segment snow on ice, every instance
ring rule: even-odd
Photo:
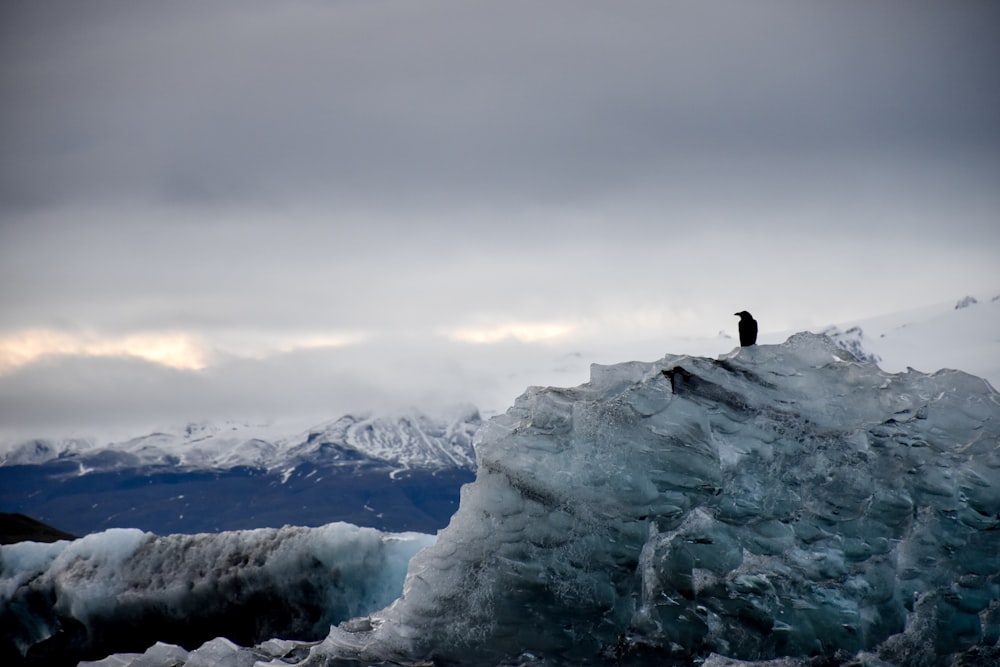
[[[950,664],[954,657],[976,665],[1000,660],[1000,396],[985,380],[957,371],[890,373],[854,356],[825,335],[797,334],[784,343],[739,349],[719,359],[669,355],[656,363],[634,362],[592,368],[591,381],[576,388],[529,388],[505,414],[490,420],[476,436],[477,480],[463,489],[460,507],[446,528],[411,559],[400,597],[380,610],[373,595],[354,603],[387,570],[395,571],[420,541],[411,535],[389,563],[347,571],[338,561],[360,547],[342,525],[324,545],[341,555],[311,566],[308,557],[280,569],[285,576],[323,588],[334,626],[321,642],[264,640],[252,647],[219,628],[219,639],[181,650],[162,634],[146,654],[116,655],[102,665],[228,664],[323,665],[370,663],[492,665],[641,664],[705,661],[709,664],[790,658],[781,664],[807,664],[811,656],[872,665]],[[22,647],[76,618],[90,638],[99,617],[105,636],[115,634],[108,614],[143,608],[184,608],[202,586],[204,562],[226,562],[256,572],[254,540],[229,535],[216,538],[246,542],[212,557],[183,549],[186,537],[157,538],[125,532],[92,538],[113,541],[97,561],[98,547],[26,545],[2,548],[5,610],[34,586],[54,600],[48,624],[39,626],[37,604],[18,615]],[[139,553],[159,542],[179,568],[160,582],[161,555]],[[112,575],[104,563],[134,564],[136,577]],[[376,555],[386,548],[384,537],[370,532],[367,543]],[[63,554],[73,549],[96,554],[73,561]]]

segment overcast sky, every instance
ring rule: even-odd
[[[811,328],[1000,289],[1000,4],[991,1],[925,2],[428,0],[53,1],[7,0],[0,7],[0,425],[39,431],[227,416],[263,419],[410,404],[437,405],[464,400],[502,411],[523,385],[549,381],[561,368],[572,383],[591,360],[657,357],[688,340],[713,340],[719,354],[731,349],[738,309],[754,312],[764,334]]]

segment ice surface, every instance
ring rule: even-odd
[[[314,529],[291,527],[214,534],[157,536],[136,530],[115,529],[70,542],[43,544],[27,542],[0,548],[0,656],[76,664],[76,659],[101,657],[113,651],[144,650],[158,640],[187,644],[190,648],[221,633],[250,644],[276,635],[306,639],[323,637],[329,625],[376,610],[398,597],[409,560],[416,551],[432,543],[433,537],[416,533],[390,534],[346,524],[332,524]]]
[[[958,371],[889,373],[852,355],[828,337],[799,333],[783,344],[738,349],[720,359],[668,356],[658,362],[594,366],[590,382],[575,388],[530,388],[507,413],[491,420],[476,436],[478,479],[463,489],[461,507],[435,542],[412,558],[400,598],[382,610],[363,612],[337,626],[317,644],[272,642],[242,648],[223,642],[201,647],[221,662],[316,665],[370,663],[488,665],[645,664],[679,663],[805,665],[810,657],[872,665],[920,665],[996,663],[1000,654],[1000,395],[985,381]],[[199,664],[194,651],[186,664]]]
[[[996,336],[1000,328],[1000,298],[980,298],[967,297],[958,303],[966,303],[961,309],[953,301],[925,308],[842,324],[839,328],[846,331],[856,327],[863,331],[863,346],[866,353],[879,357],[879,364],[883,369],[896,372],[904,371],[909,367],[926,372],[944,368],[961,369],[987,379],[995,388],[1000,387],[1000,337]]]
[[[419,553],[411,563],[402,598],[371,618],[371,629],[335,628],[306,664],[322,664],[337,657],[408,662],[434,660],[464,664],[497,664],[530,654],[551,663],[692,659],[713,654],[741,660],[867,654],[895,665],[997,646],[1000,629],[1000,396],[983,380],[955,371],[891,374],[856,359],[826,337],[801,333],[781,345],[744,348],[718,360],[670,356],[657,363],[595,367],[591,383],[572,389],[531,389],[479,434],[477,481],[464,489],[461,507],[434,546]]]

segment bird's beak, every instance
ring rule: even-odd
[[[740,313],[734,313],[735,316],[740,316]]]

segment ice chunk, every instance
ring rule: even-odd
[[[463,492],[461,507],[435,544],[413,559],[402,597],[363,628],[336,627],[316,652],[330,658],[494,664],[529,653],[557,663],[610,660],[725,657],[746,660],[884,651],[889,658],[920,649],[942,656],[975,648],[995,635],[1000,567],[1000,465],[1000,398],[985,382],[958,372],[888,374],[821,335],[799,334],[782,345],[745,348],[717,360],[668,356],[661,363],[595,367],[591,383],[572,389],[532,389],[482,431],[477,442],[479,478]]]
[[[0,622],[3,628],[0,655],[18,655],[37,660],[53,655],[93,658],[115,651],[141,651],[158,641],[193,645],[221,634],[246,644],[277,636],[317,640],[326,634],[330,625],[383,607],[399,596],[410,556],[434,541],[434,537],[415,533],[391,534],[345,524],[331,524],[318,528],[289,527],[217,534],[157,536],[135,530],[111,530],[74,541],[49,544],[25,543],[0,547]]]
[[[136,653],[128,654],[119,654],[95,661],[83,661],[79,663],[79,667],[162,667],[166,665],[178,665],[185,664],[188,660],[189,652],[179,646],[158,642],[141,654]]]

